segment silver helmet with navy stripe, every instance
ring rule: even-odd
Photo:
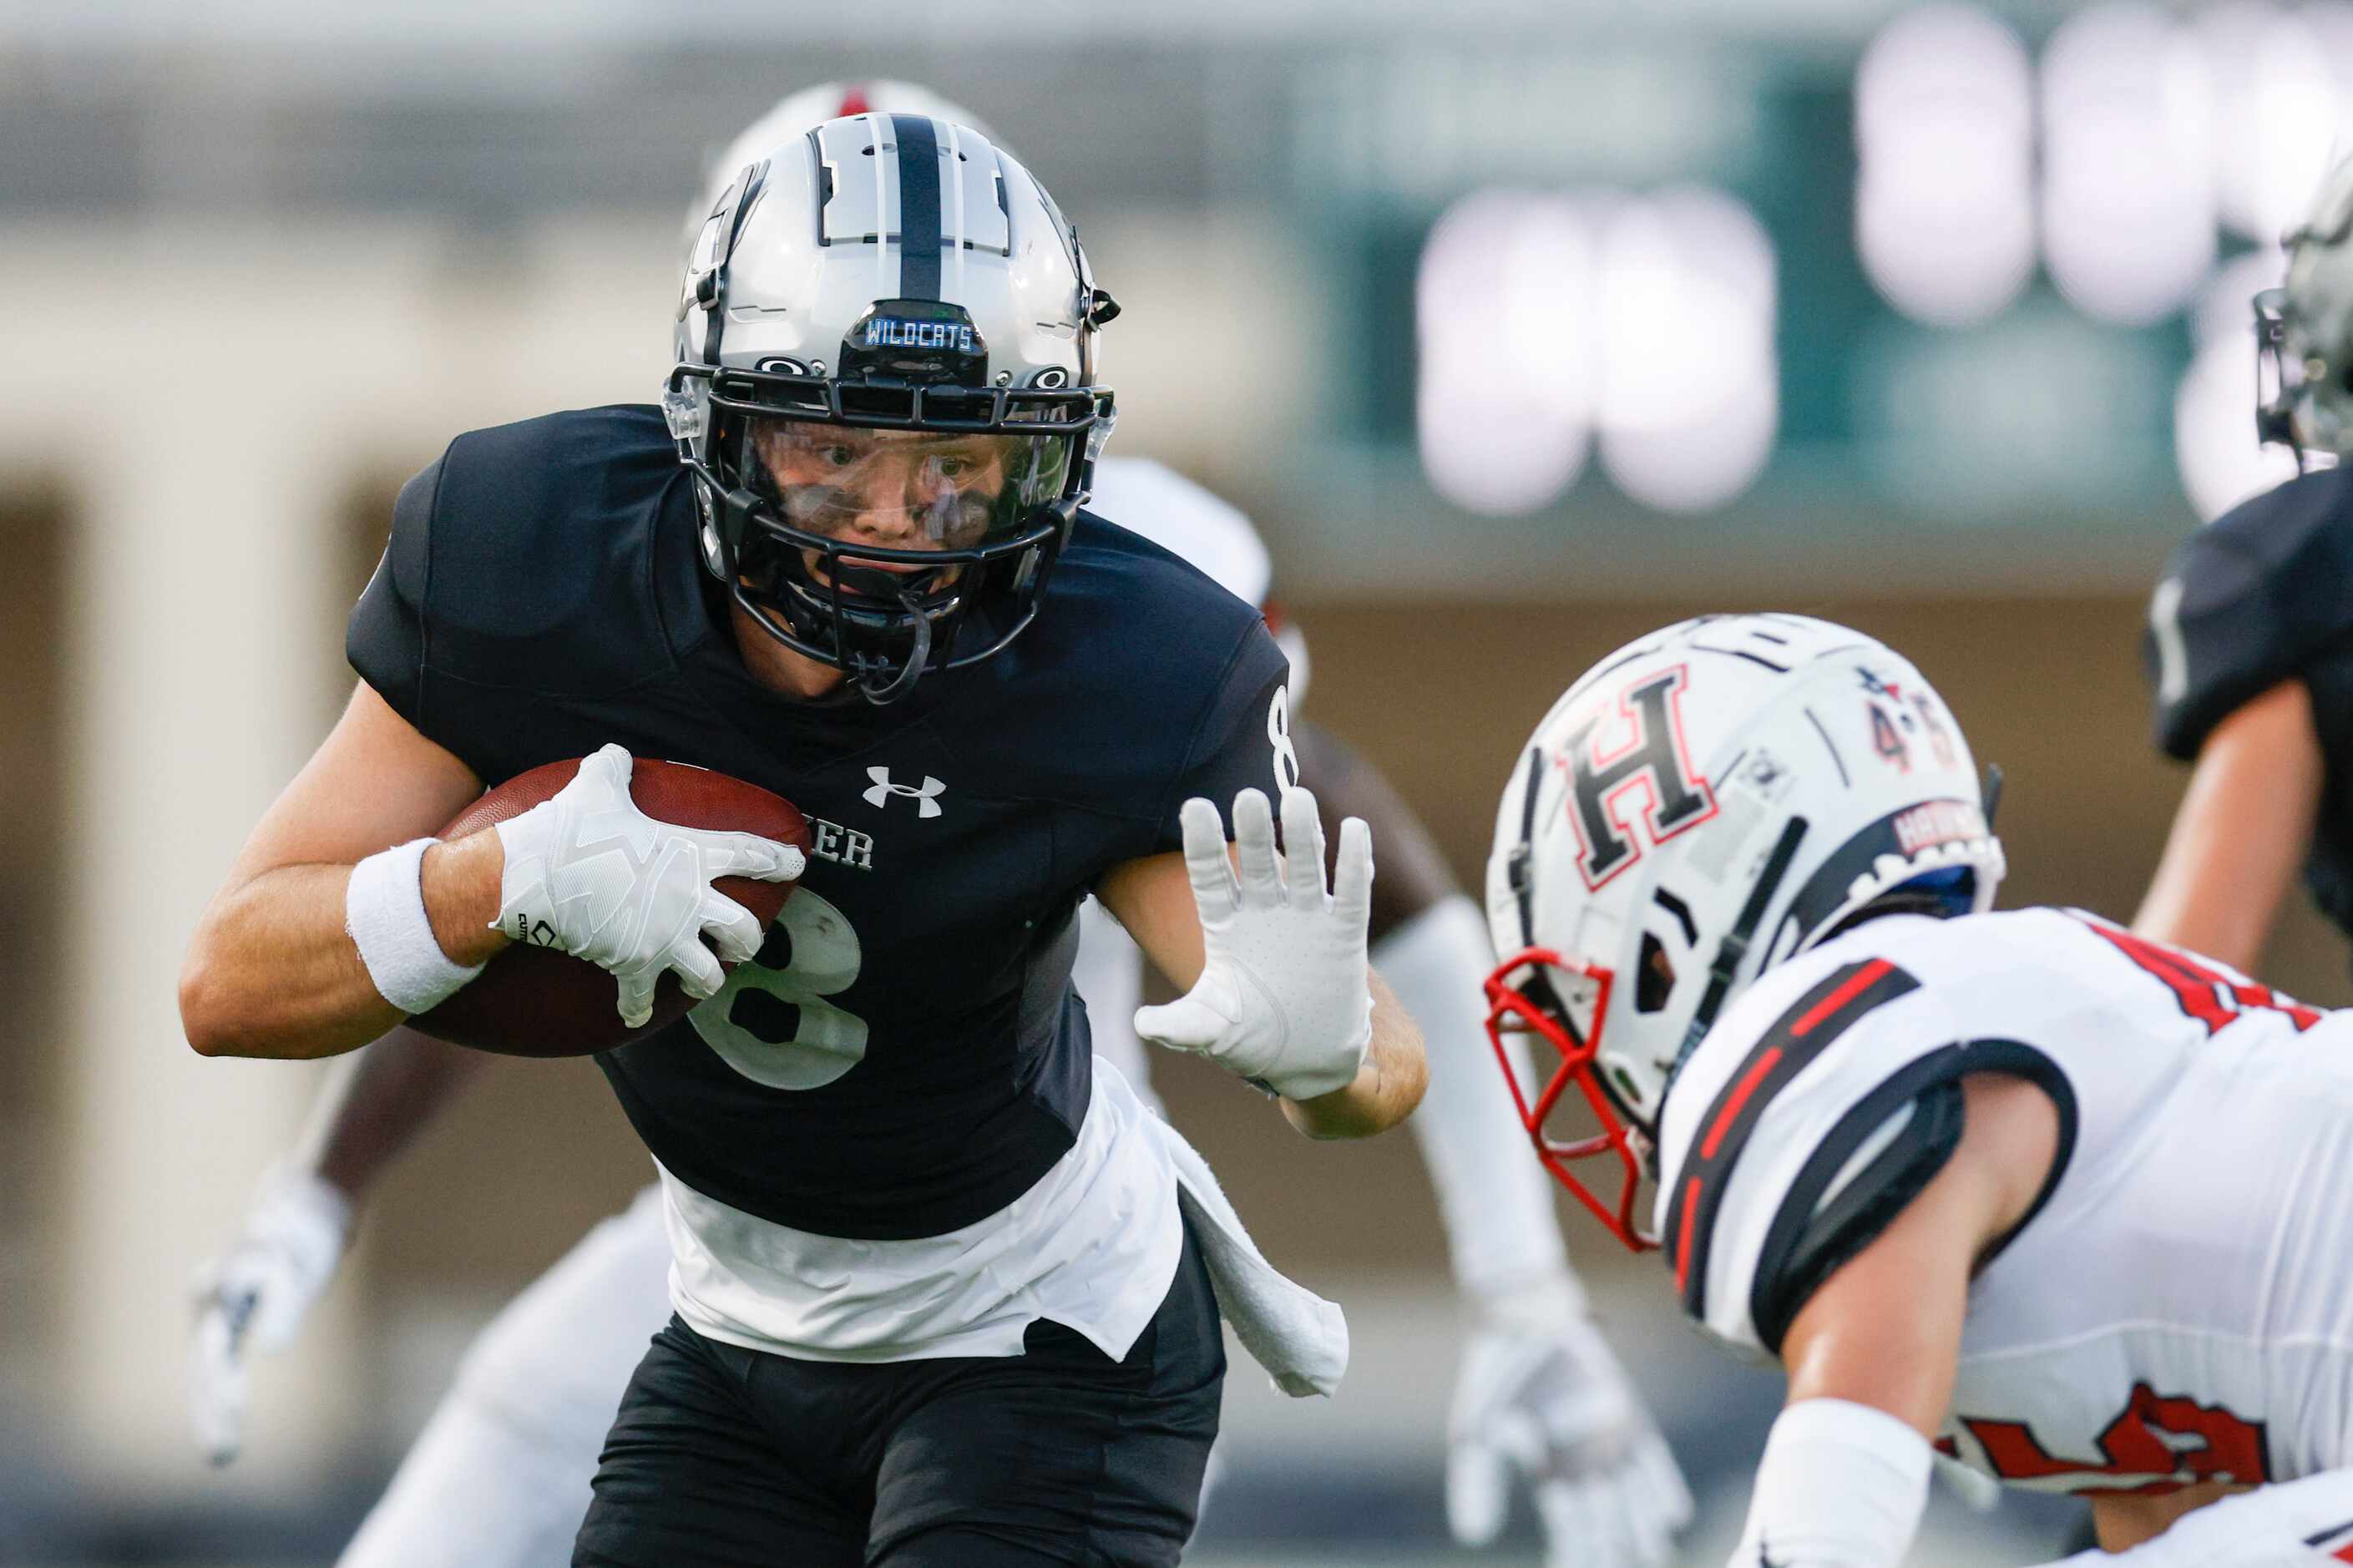
[[[845,669],[869,700],[886,702],[907,693],[924,672],[967,665],[1004,648],[1029,623],[1086,491],[1092,450],[1110,422],[1111,394],[1096,381],[1096,334],[1118,308],[1094,283],[1074,231],[1028,170],[977,131],[923,115],[870,112],[827,121],[780,143],[738,172],[707,216],[688,261],[664,408],[698,492],[705,563],[765,632],[797,653]]]
[[[1532,734],[1500,802],[1485,896],[1500,963],[1487,984],[1491,1029],[1541,1160],[1620,1239],[1644,1246],[1633,1204],[1675,1069],[1732,999],[1773,964],[1810,948],[1867,912],[1968,913],[1989,909],[2005,866],[1968,741],[1936,692],[1908,659],[1868,636],[1812,617],[1770,614],[1702,617],[1662,629],[1603,658],[1569,689]],[[1545,1130],[1570,1089],[1602,1126],[1599,1136],[1557,1141]],[[1533,1087],[1515,1071],[1505,1036],[1533,1036],[1557,1054]],[[1595,1156],[1620,1166],[1619,1192],[1606,1199],[1569,1168]]]
[[[774,147],[803,136],[823,121],[871,112],[923,115],[949,122],[997,143],[999,139],[982,117],[923,86],[895,79],[873,78],[826,81],[788,93],[736,134],[705,164],[703,180],[687,218],[685,239],[691,244],[736,174],[745,166],[762,160]]]

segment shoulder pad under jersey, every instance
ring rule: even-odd
[[[1660,1236],[1685,1312],[1716,1336],[1746,1353],[1778,1355],[1791,1321],[1830,1273],[1874,1240],[1947,1162],[1963,1131],[1960,1079],[1966,1071],[2007,1070],[2044,1081],[2058,1075],[2042,1054],[2011,1041],[1972,1039],[1937,996],[1899,963],[1873,954],[1858,937],[1784,964],[1739,998],[1698,1047],[1672,1083],[1660,1130]]]
[[[699,571],[686,516],[667,534],[660,526],[665,506],[685,502],[681,470],[658,410],[624,406],[568,412],[464,434],[400,491],[385,555],[350,618],[345,645],[353,669],[414,726],[487,778],[503,776],[517,703],[598,699],[622,690],[663,668],[670,658],[655,590],[657,541],[689,553],[668,575],[687,582]]]
[[[2176,550],[2152,597],[2144,641],[2144,664],[2155,693],[2154,733],[2160,750],[2180,760],[2192,760],[2214,728],[2240,705],[2298,671],[2326,647],[2353,633],[2353,595],[2343,589],[2353,570],[2353,469],[2337,468],[2303,475],[2256,497],[2192,534]]]
[[[1229,595],[1202,572],[1148,541],[1082,512],[1050,580],[1037,620],[1009,649],[978,668],[977,679],[1006,682],[1017,703],[945,707],[934,722],[952,735],[959,756],[1004,793],[1027,795],[1151,823],[1173,813],[1187,794],[1207,794],[1229,805],[1232,790],[1246,784],[1274,792],[1268,702],[1285,679],[1285,664],[1255,606]]]

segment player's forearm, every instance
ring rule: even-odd
[[[2120,1554],[2158,1538],[2186,1514],[2247,1489],[2242,1485],[2226,1481],[2206,1481],[2158,1495],[2095,1495],[2090,1500],[2095,1535],[2103,1552]]]
[[[397,1026],[377,1041],[335,1064],[334,1076],[314,1104],[311,1122],[295,1153],[296,1163],[333,1185],[354,1205],[364,1202],[381,1174],[486,1063],[484,1055]]]
[[[381,995],[345,925],[351,866],[298,865],[272,868],[231,888],[216,898],[195,933],[181,976],[180,999],[185,1033],[199,1054],[292,1058],[329,1057],[364,1046],[399,1022],[403,1014]],[[506,941],[495,929],[502,859],[496,833],[485,832],[426,853],[418,882],[434,936],[451,963],[472,965],[495,953]]]
[[[2221,724],[2205,744],[2170,828],[2161,860],[2132,925],[2136,933],[2211,956],[2243,970],[2253,968],[2311,837],[2321,795],[2323,764],[2314,731],[2309,694],[2301,680],[2290,680],[2247,702]]]
[[[1358,1138],[1378,1133],[1404,1120],[1420,1100],[1428,1081],[1420,1031],[1377,974],[1366,972],[1373,997],[1371,1039],[1355,1081],[1341,1089],[1303,1100],[1283,1100],[1284,1114],[1300,1131],[1317,1139]]]

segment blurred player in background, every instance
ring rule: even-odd
[[[1449,1421],[1448,1503],[1451,1527],[1468,1544],[1492,1541],[1504,1523],[1514,1473],[1530,1484],[1555,1565],[1662,1563],[1691,1503],[1667,1447],[1596,1327],[1562,1247],[1546,1183],[1521,1152],[1521,1132],[1488,1079],[1473,987],[1493,963],[1482,921],[1419,822],[1377,771],[1318,726],[1293,724],[1300,770],[1331,820],[1364,816],[1383,846],[1373,912],[1374,963],[1424,1030],[1431,1060],[1429,1090],[1414,1122],[1440,1202],[1454,1272],[1473,1318]],[[345,1568],[451,1563],[522,1567],[566,1561],[613,1409],[649,1337],[669,1319],[669,1251],[658,1188],[649,1187],[627,1211],[602,1223],[491,1323],[467,1355],[456,1383],[343,1559]],[[304,1137],[267,1179],[240,1233],[201,1286],[195,1406],[202,1440],[217,1462],[237,1454],[245,1410],[246,1355],[289,1342],[333,1275],[357,1208],[389,1162],[480,1066],[478,1055],[403,1028],[338,1066]],[[1112,458],[1100,461],[1090,510],[1180,555],[1266,615],[1291,662],[1293,712],[1307,683],[1306,646],[1272,601],[1266,548],[1241,512],[1156,463]],[[786,98],[729,144],[690,219],[698,227],[740,165],[838,114],[916,112],[976,126],[968,112],[908,83],[827,84]],[[1074,980],[1088,1006],[1095,1047],[1147,1096],[1149,1058],[1132,1025],[1142,994],[1143,954],[1113,919],[1088,900]]]
[[[2353,934],[2353,471],[2334,465],[2306,471],[2199,530],[2178,549],[2153,596],[2145,647],[2156,700],[2156,741],[2168,755],[2197,764],[2134,929],[2247,968],[2254,965],[2298,864],[2319,909],[2342,930]],[[2353,448],[2353,161],[2333,170],[2305,224],[2289,235],[2286,286],[2257,299],[2269,383],[2257,412],[2262,435],[2331,462]]]
[[[1912,1544],[1936,1450],[2010,1485],[2088,1497],[2105,1548],[2069,1562],[2196,1568],[2353,1561],[2353,1247],[2343,1222],[2343,1173],[2353,1161],[2353,1013],[2320,1014],[2217,965],[2073,910],[1989,911],[2005,865],[1965,736],[1920,672],[1893,650],[1847,628],[1790,615],[1702,617],[1638,639],[1581,677],[1536,729],[1499,804],[1486,906],[1503,963],[1487,986],[1496,1036],[1533,1033],[1559,1056],[1550,1079],[1512,1091],[1533,1131],[1572,1089],[1606,1130],[1574,1144],[1538,1139],[1544,1163],[1622,1240],[1661,1249],[1686,1315],[1739,1353],[1785,1365],[1788,1397],[1766,1445],[1734,1568],[1896,1568]],[[1569,1168],[1586,1159],[1617,1170],[1620,1191],[1606,1197]],[[1635,1218],[1643,1175],[1657,1182],[1652,1224]]]

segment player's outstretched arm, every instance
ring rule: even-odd
[[[2253,970],[2315,828],[2324,768],[2307,689],[2300,679],[2290,679],[2253,699],[2230,714],[2206,739],[2169,832],[2161,862],[2132,925],[2137,934],[2194,951],[2243,970]]]
[[[185,1037],[199,1053],[291,1058],[332,1056],[375,1040],[404,1016],[378,989],[346,928],[347,897],[355,863],[387,847],[430,835],[480,793],[481,784],[458,758],[420,733],[363,682],[332,732],[255,827],[193,935],[179,983]],[[501,858],[496,835],[486,832],[427,852],[417,876],[432,931],[448,963],[464,967],[487,961],[507,940],[491,927],[499,910]]]
[[[1933,1436],[1950,1405],[1970,1274],[1982,1249],[2031,1212],[2056,1152],[2057,1112],[2039,1088],[2018,1079],[1975,1074],[1964,1081],[1966,1116],[1963,1138],[1944,1167],[1872,1244],[1831,1275],[1794,1318],[1781,1347],[1788,1375],[1788,1401],[1759,1460],[1746,1527],[1730,1564],[1746,1568],[1767,1562],[1788,1568],[1894,1568],[1904,1561],[1925,1505]]]
[[[1368,1136],[1401,1121],[1419,1100],[1426,1078],[1419,1030],[1371,970],[1366,956],[1372,870],[1369,834],[1361,822],[1345,823],[1332,886],[1325,888],[1324,837],[1314,798],[1305,790],[1286,791],[1282,807],[1288,856],[1277,847],[1271,808],[1262,792],[1249,788],[1236,796],[1231,852],[1216,805],[1198,797],[1183,807],[1184,853],[1146,858],[1112,868],[1097,893],[1166,977],[1187,993],[1169,1005],[1139,1010],[1136,1031],[1153,1043],[1205,1055],[1282,1097],[1287,1118],[1311,1137]]]
[[[276,1350],[290,1342],[328,1288],[342,1259],[356,1211],[395,1157],[479,1069],[484,1056],[398,1027],[373,1045],[334,1062],[302,1136],[269,1172],[227,1246],[198,1271],[190,1387],[192,1414],[200,1446],[212,1463],[227,1464],[240,1453],[248,1401],[248,1370],[253,1352]]]

